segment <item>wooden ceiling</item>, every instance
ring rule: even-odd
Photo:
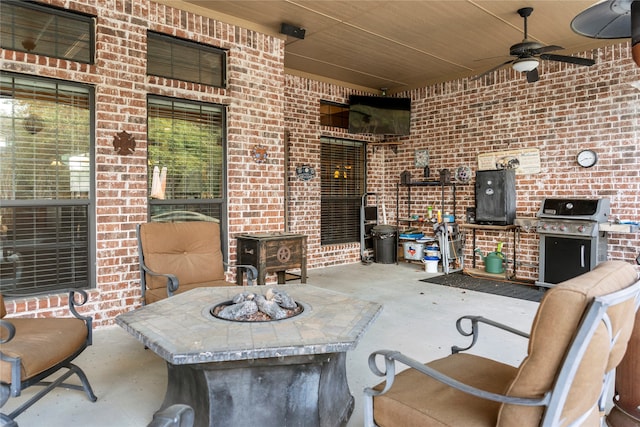
[[[478,75],[510,59],[509,47],[523,40],[524,21],[516,11],[523,7],[533,7],[534,11],[528,20],[529,39],[547,45],[559,45],[565,49],[553,53],[593,58],[592,49],[621,41],[591,39],[574,33],[570,27],[571,20],[580,12],[594,4],[595,0],[560,0],[497,1],[491,0],[408,1],[394,0],[379,1],[271,0],[264,1],[166,0],[166,4],[270,34],[279,34],[282,22],[303,28],[307,32],[304,39],[281,35],[286,40],[285,65],[288,73],[329,81],[338,81],[349,86],[366,89],[375,93],[384,88],[390,93],[463,77]],[[513,78],[526,78],[504,67],[504,72],[513,72]],[[542,60],[540,81],[544,80],[544,62]],[[569,67],[580,66],[564,64]]]

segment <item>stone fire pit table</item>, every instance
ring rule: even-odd
[[[167,390],[161,409],[176,403],[185,403],[195,408],[196,426],[336,426],[345,425],[353,410],[354,399],[349,390],[346,373],[346,352],[356,347],[358,341],[382,309],[382,305],[305,284],[301,285],[199,288],[165,299],[118,316],[116,322],[150,349],[166,360],[168,372]],[[303,306],[304,312],[294,317],[270,322],[241,322],[219,319],[209,313],[214,306],[229,300],[242,291],[265,293],[269,287],[283,290]]]

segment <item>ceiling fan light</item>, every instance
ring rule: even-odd
[[[523,58],[515,61],[512,65],[513,69],[518,72],[528,72],[534,70],[539,64],[538,60],[534,58]]]

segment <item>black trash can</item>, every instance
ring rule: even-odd
[[[396,262],[397,257],[396,228],[389,225],[378,225],[373,227],[371,232],[373,239],[374,259],[376,263],[390,264]]]

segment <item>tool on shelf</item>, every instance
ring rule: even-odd
[[[366,193],[361,196],[360,217],[360,248],[361,262],[368,264],[373,261],[373,239],[372,230],[378,223],[378,199],[376,193]]]

